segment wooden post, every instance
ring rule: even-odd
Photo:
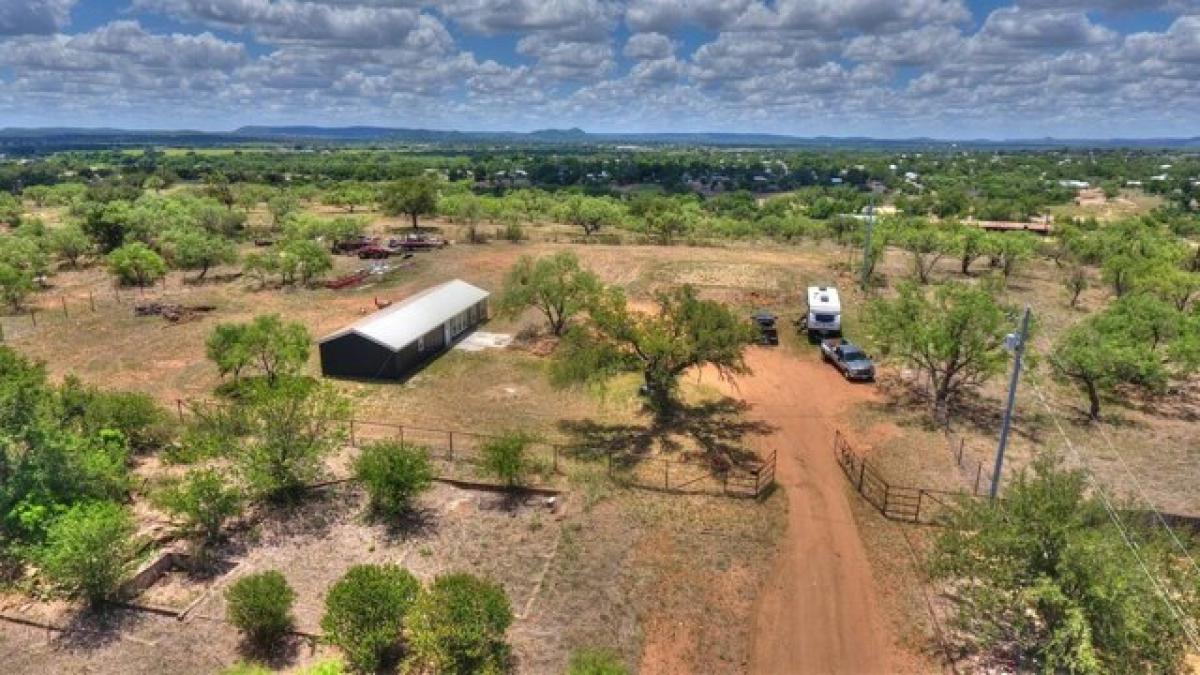
[[[358,447],[355,440],[354,419],[350,417],[349,422],[349,427],[350,445],[354,447]]]
[[[669,469],[670,461],[664,461],[664,490],[669,490]]]
[[[180,423],[184,423],[184,418],[183,405],[182,400],[177,398],[176,400],[178,416]]]
[[[449,447],[449,460],[453,462],[454,454],[454,438],[453,431],[448,431]]]
[[[33,327],[37,327],[36,314],[36,310],[31,307],[30,310],[30,316]]]
[[[68,308],[65,296],[60,296],[61,303],[64,315],[64,317],[69,318]]]
[[[90,290],[88,294],[90,308],[92,312],[95,312],[95,305],[93,293]]]

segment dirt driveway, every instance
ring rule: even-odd
[[[761,440],[764,450],[778,450],[777,480],[785,490],[788,502],[787,535],[770,577],[756,603],[750,672],[772,675],[834,673],[872,674],[894,672],[893,635],[877,598],[872,571],[847,499],[845,481],[832,453],[834,419],[856,402],[872,398],[874,390],[870,385],[851,385],[813,356],[798,357],[783,349],[759,349],[749,352],[748,361],[754,372],[727,386],[730,394],[751,404],[750,415],[774,425],[775,432]]]

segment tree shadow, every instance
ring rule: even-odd
[[[247,661],[262,664],[274,670],[281,670],[294,664],[298,657],[302,646],[314,646],[311,638],[301,635],[290,633],[271,645],[261,645],[244,636],[239,642],[237,649],[238,653]]]
[[[566,451],[574,457],[589,459],[610,459],[614,467],[628,468],[653,454],[684,454],[695,448],[690,454],[710,462],[713,470],[720,471],[759,462],[758,454],[745,446],[748,436],[771,434],[776,428],[765,421],[745,419],[749,407],[746,403],[727,397],[719,400],[693,405],[679,405],[665,412],[650,411],[649,424],[607,424],[589,420],[562,420],[558,426],[571,440]]]
[[[57,647],[69,650],[88,651],[101,649],[122,639],[122,633],[140,624],[144,619],[139,613],[112,605],[91,605],[71,616],[63,631],[54,641]]]
[[[397,516],[371,512],[367,514],[368,521],[383,527],[385,541],[392,544],[436,535],[439,529],[436,509],[424,506],[413,505],[403,513]]]
[[[867,409],[885,415],[901,427],[914,428],[929,432],[943,431],[951,427],[962,427],[971,432],[983,435],[997,435],[1001,426],[1005,403],[1001,400],[985,396],[976,391],[968,390],[960,391],[949,403],[947,423],[943,424],[934,419],[930,395],[921,384],[894,378],[879,381],[877,388],[882,395],[881,401],[864,403]],[[1012,433],[1032,443],[1040,443],[1049,422],[1048,416],[1044,413],[1025,406],[1013,420]]]

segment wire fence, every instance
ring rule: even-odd
[[[718,459],[702,453],[682,453],[670,456],[640,456],[623,453],[614,448],[598,449],[570,443],[557,443],[536,439],[527,444],[525,458],[531,473],[541,479],[552,481],[565,474],[565,463],[580,460],[602,461],[607,475],[616,482],[632,487],[677,494],[702,494],[749,498],[759,498],[767,494],[775,481],[777,454],[773,451],[764,457],[755,456],[736,462]],[[466,430],[434,427],[357,418],[352,415],[345,420],[348,446],[355,448],[381,441],[396,441],[425,447],[437,466],[440,477],[457,480],[476,480],[487,475],[483,448],[498,435]],[[176,412],[181,423],[203,414],[196,406],[212,403],[176,399]]]

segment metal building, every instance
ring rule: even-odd
[[[488,316],[488,292],[461,280],[453,280],[420,292],[404,300],[370,315],[319,340],[319,348],[322,371],[325,376],[370,379],[402,379],[448,347]]]

